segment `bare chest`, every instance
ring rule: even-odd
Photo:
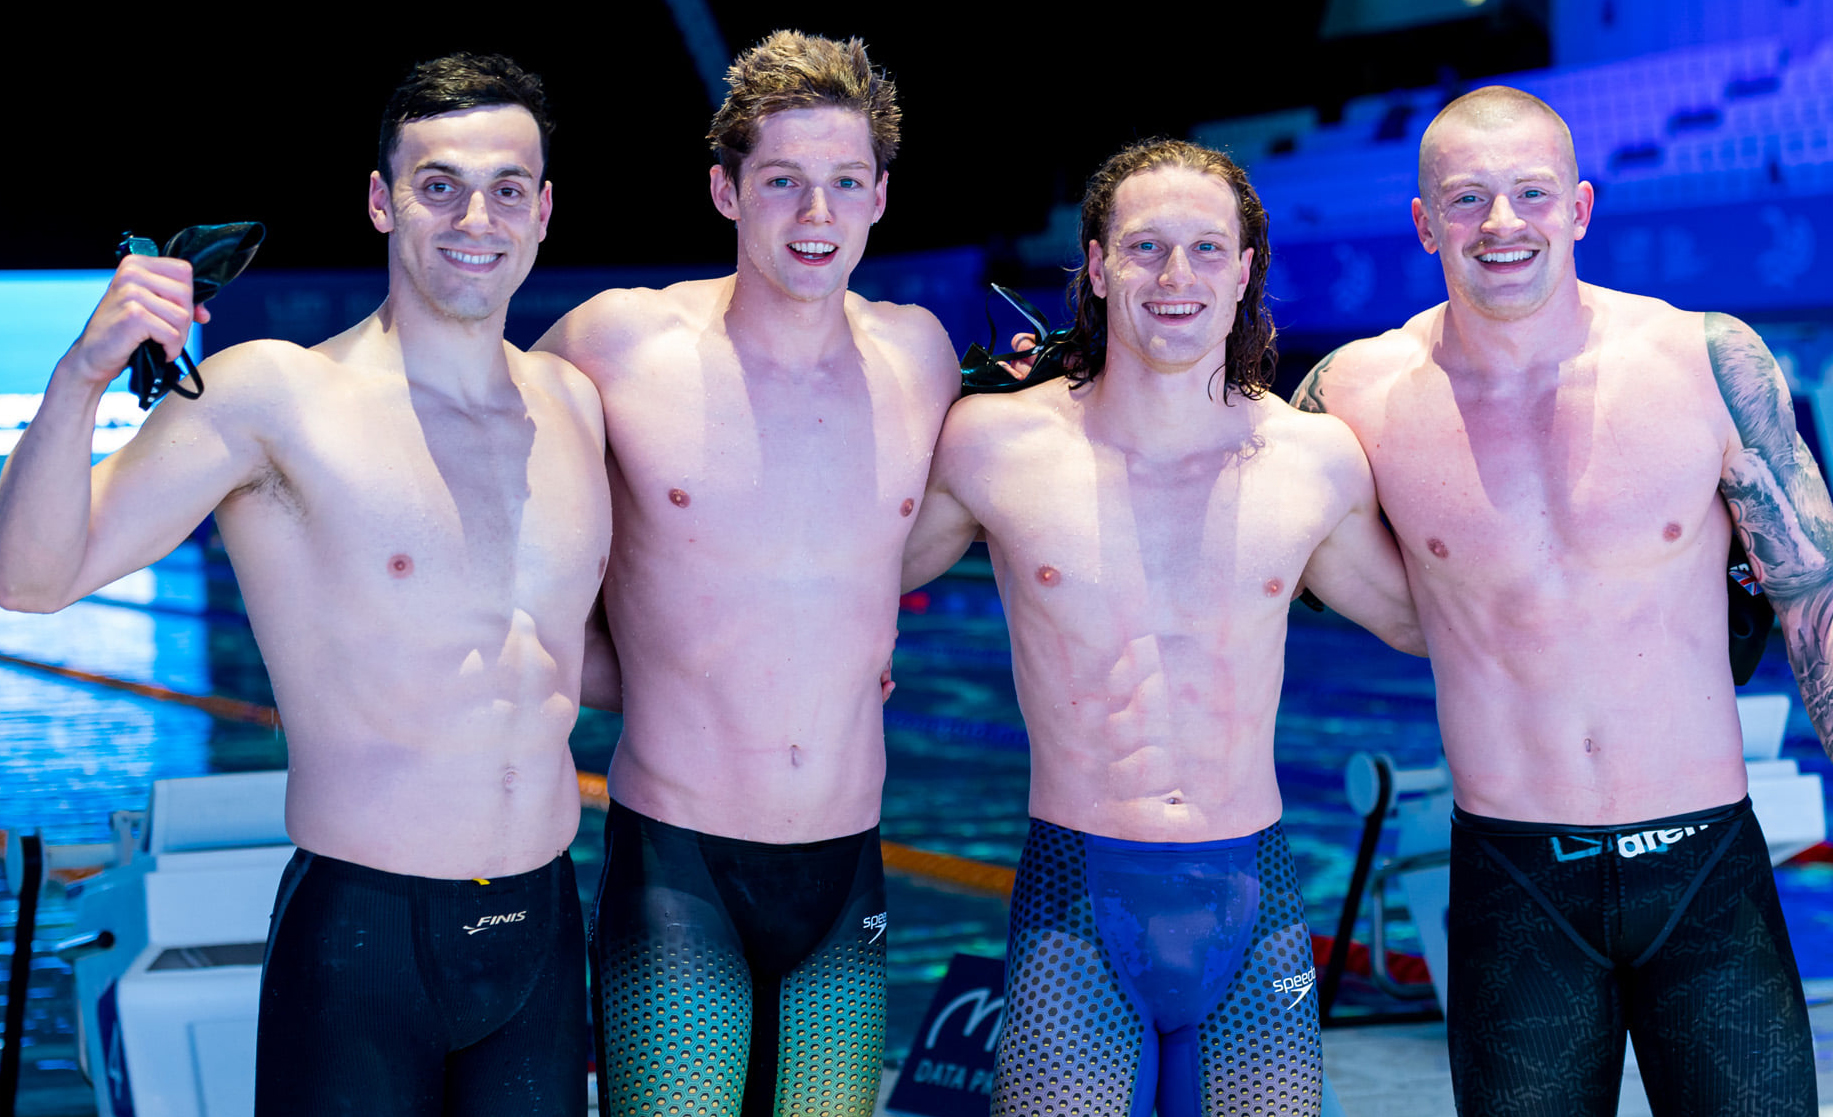
[[[467,601],[527,609],[551,593],[569,597],[594,590],[610,543],[610,508],[600,449],[588,426],[560,410],[466,416],[424,408],[380,406],[303,417],[301,431],[282,456],[279,470],[236,499],[244,515],[264,522],[263,535],[300,549],[348,589],[400,598],[442,599],[461,609]]]
[[[1378,440],[1367,448],[1384,508],[1415,568],[1494,582],[1498,575],[1530,578],[1557,568],[1637,569],[1659,563],[1696,539],[1716,510],[1725,436],[1710,403],[1678,378],[1605,378],[1526,398],[1490,399],[1415,388],[1396,394]]]
[[[681,553],[683,547],[764,564],[776,558],[878,554],[900,549],[920,500],[941,415],[932,414],[891,369],[867,367],[854,376],[790,378],[744,376],[736,369],[694,369],[690,366],[635,379],[606,396],[607,418],[619,515],[642,525],[642,539],[631,542]]]
[[[1328,529],[1331,498],[1309,464],[1265,446],[1198,455],[1173,463],[1147,463],[1106,447],[1041,442],[1019,455],[988,482],[985,523],[996,550],[1008,598],[1017,609],[1037,610],[1057,631],[1101,641],[1103,628],[1127,639],[1150,633],[1211,633],[1225,630],[1245,615],[1283,614],[1310,555]]]

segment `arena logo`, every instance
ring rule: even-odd
[[[1666,852],[1670,847],[1683,839],[1705,829],[1706,825],[1656,830],[1647,830],[1637,833],[1619,835],[1616,840],[1617,850],[1621,857],[1630,858],[1645,854]]]

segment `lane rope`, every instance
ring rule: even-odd
[[[194,707],[224,720],[281,729],[280,713],[273,707],[217,696],[189,694],[154,684],[136,682],[1,653],[0,663],[79,682],[110,688],[146,698]],[[896,842],[881,840],[883,862],[887,868],[959,886],[970,890],[1009,899],[1015,878],[1015,869],[945,853],[920,849]],[[582,805],[608,810],[609,799],[605,776],[580,771],[577,778]],[[4,831],[0,831],[0,850],[4,850]]]

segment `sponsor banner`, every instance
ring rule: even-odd
[[[891,1113],[930,1117],[984,1117],[990,1110],[995,1045],[1004,1017],[1004,961],[970,954],[955,954],[930,1005],[886,1106]]]

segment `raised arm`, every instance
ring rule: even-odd
[[[131,255],[125,259],[78,340],[55,367],[39,411],[0,473],[0,607],[24,611],[50,612],[169,552],[231,490],[251,474],[259,452],[251,439],[230,436],[215,425],[225,395],[236,387],[208,377],[210,389],[198,402],[172,396],[155,409],[130,445],[91,470],[92,431],[101,395],[143,339],[155,341],[171,359],[181,350],[191,321],[208,318],[192,305],[190,264],[172,259]]]
[[[1833,756],[1833,661],[1828,650],[1833,623],[1833,504],[1818,466],[1797,432],[1791,400],[1783,377],[1766,345],[1749,326],[1725,314],[1705,315],[1707,348],[1717,385],[1737,430],[1739,443],[1726,457],[1719,487],[1750,556],[1752,568],[1775,609],[1808,714],[1829,754]]]
[[[1332,479],[1350,494],[1349,510],[1313,553],[1300,583],[1332,608],[1372,632],[1394,648],[1412,655],[1426,656],[1426,648],[1398,547],[1379,517],[1375,488],[1365,457],[1347,428],[1340,430],[1339,460]]]

